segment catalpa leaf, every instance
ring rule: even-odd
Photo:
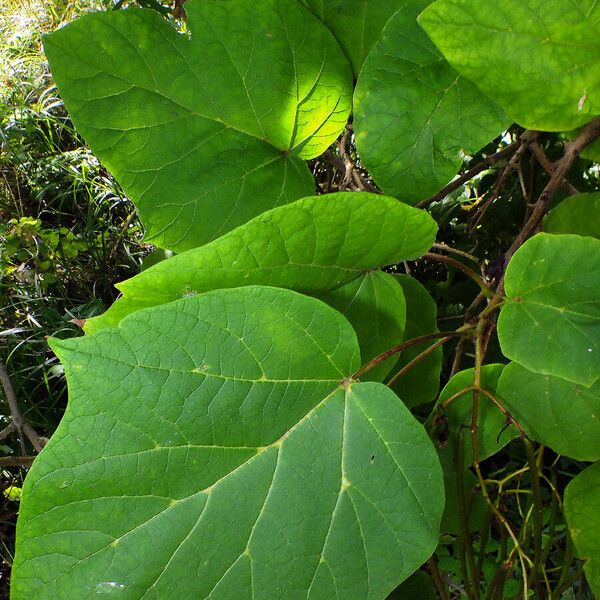
[[[486,0],[438,0],[423,12],[419,21],[453,67],[476,84],[486,94],[504,108],[508,115],[523,127],[551,131],[560,131],[574,129],[584,124],[600,113],[600,62],[596,58],[600,53],[600,5],[594,0],[501,0],[491,3]]]
[[[574,235],[554,235],[541,233],[528,240],[513,256],[506,271],[505,284],[506,301],[501,310],[498,322],[498,334],[501,348],[505,356],[532,371],[555,376],[589,387],[600,378],[600,240]]]
[[[439,389],[443,355],[442,348],[438,348],[415,365],[393,383],[392,387],[409,408],[430,402],[437,397]],[[434,300],[422,284],[413,277],[403,274],[395,274],[394,276],[402,288],[406,304],[406,325],[404,333],[404,342],[425,335],[438,332],[437,321],[437,307]],[[401,353],[396,364],[390,374],[390,378],[436,341],[432,340],[409,348]]]
[[[150,242],[179,252],[205,243],[266,210],[315,192],[313,179],[303,160],[321,154],[343,130],[351,107],[352,75],[348,61],[330,31],[297,0],[265,0],[257,4],[241,0],[215,1],[192,0],[185,4],[190,35],[180,33],[152,10],[132,9],[87,15],[44,38],[44,48],[63,99],[79,131],[136,204]]]
[[[379,0],[375,2],[367,0],[354,0],[350,3],[346,0],[302,0],[332,31],[351,62],[354,73],[357,77],[365,58],[377,40],[384,26],[397,9],[406,4],[406,0]]]
[[[403,289],[392,275],[381,271],[370,271],[347,284],[319,297],[325,302],[343,314],[349,321],[357,334],[362,362],[365,363],[403,341],[407,314]],[[362,380],[382,381],[398,360],[398,354],[394,354],[374,367],[363,376]]]
[[[600,538],[598,534],[600,527],[600,463],[596,462],[571,480],[565,489],[564,504],[565,515],[578,556],[586,561],[584,568],[587,579],[594,594],[600,596],[600,571],[598,565],[600,561]]]
[[[12,582],[13,599],[92,598],[107,591],[123,599],[187,600],[192,589],[196,598],[271,599],[276,598],[381,600],[430,556],[437,544],[443,501],[442,472],[427,434],[394,393],[381,384],[352,382],[348,379],[360,363],[355,333],[343,316],[320,301],[284,289],[250,286],[216,291],[131,314],[118,327],[75,339],[50,342],[65,366],[70,393],[69,405],[59,428],[32,467],[25,484]]]
[[[570,233],[585,236],[600,238],[600,223],[598,216],[600,213],[600,192],[594,192],[592,193],[582,193],[571,196],[559,204],[549,212],[544,220],[544,230],[549,233]]]
[[[600,460],[600,382],[588,388],[553,376],[531,372],[515,363],[510,363],[503,371],[498,386],[498,392],[507,408],[531,438],[561,454],[583,461]]]
[[[418,257],[427,251],[434,241],[437,225],[426,212],[405,205],[392,198],[373,194],[349,192],[310,197],[269,211],[209,244],[183,253],[160,263],[117,285],[123,296],[103,315],[86,321],[86,332],[92,332],[115,324],[126,315],[142,308],[172,301],[188,295],[215,289],[257,284],[289,288],[313,295],[324,294],[354,280],[367,270]]]
[[[411,0],[402,6],[387,23],[378,41],[366,59],[355,89],[354,125],[357,149],[363,162],[378,185],[384,192],[410,203],[424,199],[437,191],[455,176],[463,162],[464,155],[477,151],[500,134],[511,122],[493,102],[451,67],[418,24],[416,18],[420,11],[429,4],[429,0]]]

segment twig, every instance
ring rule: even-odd
[[[474,281],[480,288],[486,297],[492,297],[494,293],[493,291],[483,280],[477,273],[463,263],[457,260],[447,256],[429,252],[429,253],[424,254],[422,258],[446,263],[462,271]]]
[[[429,347],[415,357],[395,374],[386,384],[388,387],[392,387],[394,383],[410,370],[417,364],[423,360],[429,355],[449,341],[454,338],[447,336]]]
[[[506,266],[516,251],[527,239],[537,227],[548,208],[551,201],[565,177],[582,150],[600,135],[600,118],[596,118],[586,125],[578,137],[572,142],[565,144],[564,156],[558,162],[550,180],[540,195],[534,206],[529,219],[513,242],[509,249],[505,254],[504,260]],[[498,287],[502,289],[503,285]]]
[[[435,555],[428,559],[426,564],[439,595],[442,600],[449,600],[448,589],[445,584],[435,557]]]
[[[44,443],[31,426],[25,421],[20,412],[14,390],[5,365],[3,362],[0,362],[0,382],[4,391],[11,415],[12,419],[12,424],[19,437],[21,447],[22,455],[26,454],[24,435],[25,434],[37,452],[42,450]]]
[[[389,349],[371,360],[355,372],[351,377],[352,380],[356,380],[364,374],[388,358],[411,347],[433,339],[446,338],[450,339],[454,337],[462,336],[473,328],[472,326],[465,326],[453,332],[437,332],[420,336],[397,345]]]
[[[432,246],[433,249],[445,251],[451,253],[462,256],[479,265],[479,259],[473,255],[461,250],[451,247],[444,243],[434,243]]]
[[[488,200],[477,211],[471,221],[470,229],[475,230],[481,221],[489,207],[498,199],[508,180],[509,175],[517,168],[523,155],[528,148],[530,143],[538,136],[537,132],[533,131],[527,131],[520,137],[521,144],[502,171],[495,185],[492,193]]]
[[[554,165],[537,142],[533,142],[530,146],[533,155],[537,161],[547,173],[551,176],[553,175],[556,169]],[[565,177],[559,184],[567,194],[572,195],[580,193]]]
[[[32,464],[36,457],[34,456],[23,456],[19,457],[0,457],[0,467],[27,467]]]
[[[517,141],[496,153],[487,157],[481,162],[447,185],[439,192],[433,196],[427,199],[422,201],[416,205],[419,208],[425,208],[435,202],[443,200],[444,198],[477,175],[496,163],[512,155],[520,147],[521,142]]]

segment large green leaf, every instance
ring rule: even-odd
[[[428,558],[437,544],[443,497],[441,469],[428,435],[392,391],[380,384],[347,382],[360,363],[354,330],[339,313],[317,300],[287,290],[250,286],[212,292],[131,314],[118,327],[76,339],[52,341],[52,346],[64,363],[70,390],[69,406],[59,428],[32,467],[24,487],[12,584],[13,600],[91,598],[109,592],[116,598],[169,600],[195,598],[273,599],[278,598],[380,600]]]
[[[600,376],[600,240],[574,235],[553,235],[541,233],[528,240],[513,256],[506,271],[505,288],[507,300],[500,313],[498,324],[499,341],[503,352],[510,359],[535,372],[552,375],[587,386],[592,385]]]
[[[600,113],[600,61],[596,60],[600,52],[600,5],[594,0],[498,0],[492,3],[487,0],[438,0],[422,13],[420,22],[451,64],[462,74],[476,83],[480,89],[504,108],[510,117],[526,128],[556,131],[574,129],[584,124]]]
[[[394,383],[392,387],[409,408],[430,402],[435,399],[439,391],[443,352],[440,347],[418,363]],[[420,336],[430,334],[438,331],[437,322],[437,307],[433,299],[422,284],[413,277],[403,274],[394,275],[403,290],[406,303],[406,326],[404,336],[404,342]],[[390,375],[394,375],[430,346],[436,340],[432,340],[412,347],[402,352]]]
[[[544,220],[544,230],[549,233],[569,233],[600,238],[600,219],[597,218],[600,213],[600,192],[586,193],[576,194],[563,201],[557,206],[550,211]]]
[[[458,74],[447,62],[417,23],[416,18],[420,11],[429,4],[429,0],[410,0],[391,18],[364,64],[355,91],[354,123],[357,148],[363,162],[379,186],[387,193],[410,203],[423,199],[436,192],[457,174],[465,155],[478,150],[502,132],[511,123],[502,111],[473,84]]]
[[[402,342],[404,334],[407,315],[405,299],[403,289],[392,275],[379,271],[370,271],[347,284],[319,297],[325,302],[340,312],[349,320],[357,335],[363,364],[394,346]],[[382,381],[398,360],[398,354],[395,354],[368,371],[361,379],[374,381]]]
[[[317,197],[310,197],[270,211],[205,246],[183,253],[150,268],[133,278],[117,285],[124,295],[104,314],[87,322],[85,331],[92,332],[117,323],[124,316],[142,308],[172,301],[187,295],[222,288],[253,284],[259,284],[290,288],[314,295],[323,294],[355,279],[367,270],[420,256],[429,249],[434,240],[437,226],[427,212],[409,207],[392,198],[366,193],[340,193]]]
[[[178,32],[152,10],[132,9],[87,15],[46,37],[43,44],[62,96],[79,131],[137,205],[148,236],[147,240],[178,252],[205,243],[271,207],[314,193],[314,182],[303,160],[320,154],[343,131],[351,106],[351,68],[331,32],[297,0],[262,0],[259,4],[240,0],[215,1],[193,0],[185,4],[190,35]]]
[[[384,26],[396,10],[406,4],[407,0],[379,0],[375,2],[367,0],[354,0],[350,2],[346,0],[302,0],[333,32],[351,62],[355,75],[358,76],[365,58],[378,38]]]
[[[511,363],[503,371],[498,386],[498,394],[502,397],[506,407],[522,426],[531,438],[551,448],[556,452],[578,460],[592,461],[600,459],[600,382],[588,388],[548,375],[531,372],[515,363]]]
[[[577,552],[578,556],[587,560],[584,569],[591,588],[596,595],[600,595],[600,570],[598,565],[600,561],[600,538],[597,534],[600,530],[600,463],[596,462],[573,479],[566,487],[564,501],[565,514]]]

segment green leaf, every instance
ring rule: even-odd
[[[433,194],[454,177],[462,164],[464,155],[477,151],[501,133],[511,123],[501,110],[469,81],[459,75],[447,62],[417,23],[416,18],[420,11],[429,4],[429,0],[411,0],[396,12],[385,27],[379,40],[365,61],[355,92],[354,125],[357,149],[363,162],[376,182],[385,192],[411,204]]]
[[[577,553],[579,557],[587,560],[584,568],[588,582],[595,595],[600,595],[600,571],[598,567],[600,560],[600,538],[597,533],[600,529],[600,463],[597,462],[572,479],[565,489],[564,506],[565,514]]]
[[[554,233],[558,234],[569,233],[598,238],[600,238],[600,223],[598,219],[598,214],[600,214],[600,192],[586,193],[576,194],[563,201],[550,211],[544,220],[544,230],[549,233]]]
[[[211,2],[192,0],[185,4],[190,35],[179,32],[152,10],[133,9],[87,15],[44,38],[44,47],[62,97],[79,131],[137,205],[150,242],[179,252],[205,243],[266,210],[315,192],[313,179],[303,160],[321,154],[343,130],[350,112],[352,76],[350,67],[332,33],[297,0],[265,0],[255,5],[242,0]]]
[[[581,151],[580,156],[587,159],[591,160],[595,162],[600,162],[600,139],[595,139]]]
[[[37,598],[91,598],[108,591],[124,599],[188,599],[192,589],[196,598],[305,598],[329,600],[334,597],[381,600],[428,558],[436,547],[443,504],[442,474],[434,449],[424,430],[390,389],[375,383],[347,383],[347,378],[358,366],[358,347],[353,329],[341,315],[320,301],[286,290],[251,286],[217,291],[129,315],[117,328],[70,340],[53,340],[51,345],[65,365],[70,392],[68,409],[60,426],[34,464],[25,482],[12,584],[14,600]]]
[[[407,314],[403,289],[392,275],[379,271],[371,271],[319,298],[343,314],[349,321],[356,332],[361,353],[361,362],[364,364],[394,346],[401,343],[403,339]],[[366,373],[360,380],[382,381],[399,358],[397,353]]]
[[[392,388],[400,397],[409,408],[430,402],[437,397],[440,385],[443,351],[439,348],[413,367],[404,375],[393,384]],[[395,277],[403,290],[406,303],[406,325],[403,342],[438,331],[437,322],[437,307],[433,299],[422,284],[412,276],[396,273]],[[419,354],[428,348],[435,340],[409,348],[400,354],[398,361],[390,374],[391,379],[398,371],[409,363]]]
[[[506,420],[503,414],[499,409],[488,397],[480,393],[478,403],[478,457],[481,461],[495,454],[509,442],[517,436],[517,432],[513,426],[506,427]],[[453,400],[445,410],[450,437],[448,442],[440,452],[454,454],[460,430],[464,431],[465,438],[464,447],[464,456],[465,468],[473,463],[472,443],[470,431],[473,406],[473,393],[469,392]],[[443,389],[438,399],[438,406],[458,392],[472,385],[474,381],[474,368],[461,371],[453,376]],[[501,364],[489,364],[483,366],[481,372],[481,387],[495,396],[500,376],[505,366]]]
[[[586,386],[592,385],[600,376],[600,240],[572,235],[553,235],[541,233],[528,240],[513,256],[506,271],[505,288],[507,300],[500,313],[498,324],[498,335],[504,355],[532,371],[555,376]]]
[[[377,40],[384,26],[397,9],[406,4],[406,0],[380,0],[373,2],[366,0],[354,0],[350,3],[346,0],[301,0],[304,4],[310,8],[332,31],[351,62],[354,73],[357,77],[365,58]]]
[[[323,294],[355,279],[367,270],[420,256],[430,248],[438,227],[426,212],[406,206],[395,199],[373,194],[348,192],[307,198],[267,212],[206,246],[188,251],[156,265],[117,286],[124,295],[103,315],[87,321],[85,331],[90,332],[114,325],[126,315],[137,310],[209,290],[253,284],[269,285],[289,288],[315,295]]]
[[[588,388],[548,375],[533,373],[515,363],[511,363],[504,369],[498,385],[498,392],[507,408],[532,439],[551,448],[556,452],[581,461],[594,461],[600,459],[600,382]]]
[[[419,21],[453,67],[478,85],[481,90],[505,109],[509,116],[525,128],[552,131],[560,131],[574,129],[584,124],[600,113],[600,62],[594,58],[600,53],[600,6],[593,0],[499,0],[491,4],[488,0],[438,0],[423,12]]]

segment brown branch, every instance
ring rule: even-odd
[[[517,168],[523,155],[528,148],[530,143],[538,136],[537,132],[533,131],[526,131],[520,138],[521,144],[502,171],[494,187],[492,194],[486,201],[477,211],[471,220],[470,229],[475,230],[483,218],[488,209],[499,197],[507,183],[509,175]]]
[[[528,220],[505,255],[504,260],[506,266],[518,248],[524,243],[537,227],[549,207],[550,202],[576,160],[583,149],[600,136],[600,116],[587,124],[577,138],[572,142],[566,143],[564,155],[557,163],[550,180],[542,192],[535,204]]]
[[[19,457],[0,457],[0,468],[5,467],[28,467],[32,464],[36,457],[34,456],[23,456]]]
[[[388,387],[392,387],[394,383],[415,366],[436,350],[442,346],[453,338],[447,336],[432,345],[419,354],[396,373],[386,384]]]
[[[478,285],[487,298],[493,296],[493,291],[483,280],[477,273],[459,261],[447,256],[434,253],[425,253],[422,258],[445,263],[450,265],[465,273],[468,276]]]
[[[446,338],[450,339],[454,337],[461,336],[471,330],[472,326],[467,326],[454,332],[437,332],[420,336],[416,338],[406,341],[391,348],[369,361],[354,373],[351,377],[352,380],[356,380],[364,374],[388,358],[411,347],[433,339]]]
[[[44,445],[44,441],[25,420],[21,414],[10,378],[4,362],[0,362],[0,382],[4,391],[11,415],[12,419],[12,424],[19,437],[22,454],[26,454],[24,435],[25,434],[37,452],[40,452]],[[6,429],[2,433],[6,431]]]
[[[435,202],[443,200],[444,198],[477,175],[500,161],[512,155],[521,145],[521,141],[517,141],[496,153],[487,157],[481,162],[447,185],[435,195],[427,199],[422,201],[416,205],[419,208],[425,208]]]
[[[547,156],[541,147],[538,142],[533,142],[530,146],[533,155],[537,161],[550,176],[554,175],[556,168],[554,164]],[[565,177],[559,184],[567,194],[572,195],[580,193]]]

